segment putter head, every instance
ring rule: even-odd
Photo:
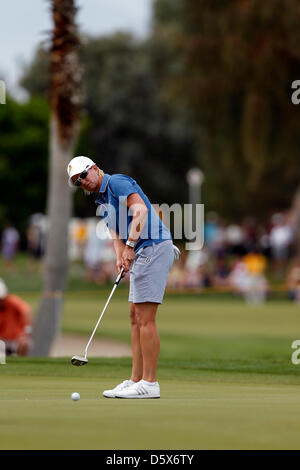
[[[88,363],[88,359],[84,357],[80,356],[73,356],[71,360],[72,365],[77,366],[82,366]]]

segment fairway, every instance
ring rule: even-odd
[[[130,358],[91,358],[87,366],[80,368],[71,367],[70,358],[50,359],[8,358],[7,364],[0,366],[1,381],[0,396],[0,449],[298,449],[300,440],[298,421],[300,410],[299,388],[300,384],[299,366],[291,364],[291,342],[300,337],[298,330],[300,310],[294,305],[285,301],[269,302],[264,306],[248,307],[239,300],[195,295],[168,295],[160,310],[158,322],[161,340],[161,350],[159,366],[159,380],[161,388],[161,400],[119,400],[102,398],[102,391],[114,386],[130,374]],[[90,333],[107,292],[67,293],[62,327],[64,331],[82,334]],[[117,338],[129,344],[130,333],[126,290],[120,290],[112,302],[96,337]],[[27,293],[26,298],[34,307],[38,299],[35,294]],[[80,392],[80,402],[73,402],[70,397],[72,392]]]

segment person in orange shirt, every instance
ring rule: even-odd
[[[244,256],[243,260],[250,274],[255,276],[263,274],[266,268],[266,260],[265,256],[257,251],[253,250],[253,251]]]
[[[268,287],[268,283],[266,278],[264,274],[267,265],[265,256],[259,252],[259,249],[253,248],[248,254],[244,256],[242,261],[246,267],[248,274],[248,279],[247,288],[245,294],[246,301],[249,303],[263,303],[266,299]]]
[[[32,314],[30,306],[16,295],[8,294],[7,286],[4,281],[0,278],[0,340],[5,341],[6,353],[8,355],[15,354],[21,356],[27,356],[30,346],[31,336]]]

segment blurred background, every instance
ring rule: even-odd
[[[168,289],[221,293],[227,292],[253,303],[261,303],[276,296],[300,303],[300,274],[299,133],[300,129],[299,110],[291,101],[292,82],[300,77],[299,6],[296,0],[262,2],[254,0],[215,1],[193,0],[131,0],[129,4],[116,0],[78,0],[76,17],[80,38],[80,59],[83,71],[83,99],[79,133],[74,154],[90,156],[106,173],[126,173],[138,181],[153,204],[191,203],[190,169],[200,170],[202,175],[196,189],[196,201],[205,204],[205,244],[201,250],[185,252],[184,240],[173,240],[182,250],[182,257],[172,268]],[[0,79],[6,82],[6,105],[0,105],[0,212],[1,250],[0,273],[10,290],[41,290],[47,223],[47,201],[49,156],[49,74],[52,20],[49,1],[32,0],[29,7],[15,0],[2,6],[3,19],[14,28],[0,31]],[[87,197],[78,190],[74,195],[68,238],[69,274],[67,288],[72,289],[89,289],[110,283],[116,274],[114,253],[109,237],[100,240],[96,233],[104,229],[95,215],[93,196]]]

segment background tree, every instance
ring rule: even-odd
[[[67,184],[66,168],[73,155],[75,143],[79,130],[79,114],[81,99],[81,84],[82,72],[78,55],[79,39],[75,20],[76,8],[73,0],[52,0],[52,11],[54,26],[52,40],[50,70],[50,104],[51,108],[50,123],[50,161],[48,195],[48,226],[45,259],[44,289],[34,324],[33,335],[33,348],[31,354],[37,356],[47,356],[59,327],[68,266],[68,231],[71,212],[71,191]]]
[[[172,89],[171,100],[184,101],[190,111],[195,137],[198,143],[198,160],[206,175],[204,190],[206,208],[213,208],[229,218],[241,218],[246,213],[264,217],[271,211],[285,209],[290,206],[293,194],[298,184],[300,174],[297,137],[300,131],[299,110],[291,102],[291,82],[300,76],[300,62],[298,17],[299,7],[297,0],[288,0],[283,4],[278,0],[263,2],[256,0],[207,1],[203,0],[156,0],[153,34],[160,47],[160,63],[166,62],[165,51],[173,51],[170,56],[176,58],[175,62],[171,60],[164,69],[163,84],[166,90],[165,97]],[[168,28],[168,39],[163,33]]]
[[[18,103],[7,96],[6,106],[0,106],[0,127],[1,131],[0,148],[0,228],[8,220],[24,233],[29,217],[34,212],[43,212],[46,194],[47,178],[47,161],[48,155],[47,140],[48,134],[49,108],[46,102],[38,97],[31,98],[27,103]]]

